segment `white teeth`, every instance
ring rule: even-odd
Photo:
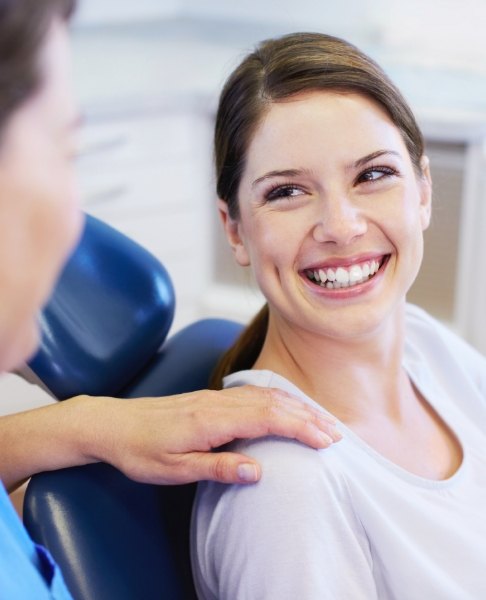
[[[367,281],[371,277],[380,269],[380,263],[376,260],[372,260],[361,265],[355,264],[348,268],[342,267],[335,269],[330,268],[326,269],[310,270],[306,272],[308,278],[328,289],[337,289],[351,287]]]
[[[350,278],[349,273],[348,271],[340,267],[336,270],[335,276],[336,274],[336,281],[342,284],[350,283],[349,282]]]
[[[363,277],[363,272],[360,266],[358,265],[353,265],[350,270],[349,273],[349,281],[351,284],[359,282]]]

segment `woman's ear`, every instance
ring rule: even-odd
[[[432,181],[430,171],[430,163],[428,157],[424,155],[421,160],[420,167],[421,165],[421,175],[418,182],[420,189],[420,217],[422,228],[422,230],[426,230],[430,224],[432,205]]]
[[[250,259],[244,244],[240,229],[241,229],[240,222],[232,218],[229,214],[228,204],[219,198],[218,205],[219,215],[225,231],[227,239],[234,253],[235,259],[240,266],[250,266]]]

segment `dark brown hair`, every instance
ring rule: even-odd
[[[65,21],[69,20],[75,9],[76,0],[0,0],[0,134],[14,111],[35,92],[41,83],[41,75],[39,65],[39,52],[54,19],[59,18]]]
[[[216,120],[214,146],[218,197],[227,203],[231,218],[239,219],[238,194],[241,177],[245,167],[247,150],[258,125],[272,104],[307,91],[332,91],[362,94],[383,107],[401,134],[417,174],[422,175],[421,160],[424,149],[423,137],[412,112],[403,96],[380,67],[370,58],[350,43],[335,37],[318,33],[297,33],[261,42],[255,50],[245,58],[229,77],[221,93]],[[264,341],[268,324],[268,307],[265,306],[235,344],[222,359],[213,376],[212,387],[220,387],[223,376],[237,370],[251,368],[258,357]]]

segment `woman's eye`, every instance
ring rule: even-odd
[[[358,176],[357,183],[378,181],[379,180],[396,175],[397,174],[396,170],[390,167],[383,166],[381,167],[373,167],[366,170]]]
[[[294,197],[303,194],[303,191],[299,188],[293,185],[282,185],[284,186],[279,186],[269,191],[266,195],[266,200],[270,201]]]

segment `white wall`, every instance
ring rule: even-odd
[[[283,26],[285,30],[309,29],[323,31],[349,38],[359,44],[367,42],[385,45],[396,60],[425,66],[453,68],[486,73],[486,0],[298,0],[246,0],[242,2],[218,0],[81,0],[76,22],[83,25],[123,22],[182,16],[205,19],[262,23]]]
[[[180,0],[180,4],[187,15],[218,19],[232,19],[246,21],[268,21],[272,23],[280,23],[291,29],[298,30],[318,30],[333,34],[344,35],[356,35],[360,38],[374,37],[381,20],[381,16],[384,0],[298,0],[245,0],[245,2],[229,2],[225,0]]]
[[[390,0],[383,23],[383,42],[395,53],[401,53],[404,61],[431,67],[449,68],[486,73],[486,2],[481,0]]]
[[[75,23],[78,25],[96,25],[121,22],[132,22],[142,20],[149,20],[155,18],[161,18],[174,16],[181,8],[181,4],[180,0],[79,0],[79,7],[76,16]]]
[[[298,0],[246,0],[242,2],[229,2],[225,0],[179,0],[180,6],[186,15],[206,18],[257,21],[263,20],[275,23],[284,23],[288,28],[317,30],[345,37],[359,44],[365,41],[386,46],[396,60],[426,66],[451,68],[486,73],[486,0]]]

